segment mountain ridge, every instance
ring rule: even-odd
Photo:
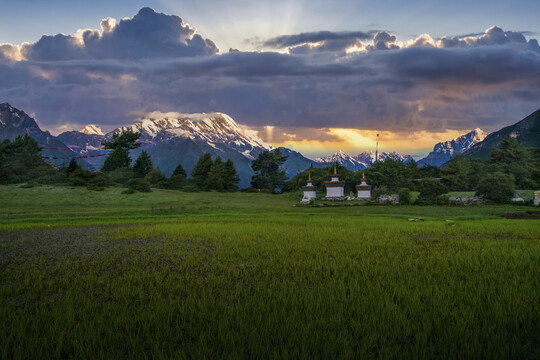
[[[506,136],[509,136],[517,140],[520,145],[524,147],[531,147],[540,148],[540,109],[539,109],[518,122],[491,133],[481,142],[477,143],[465,152],[463,156],[486,159],[490,154],[492,149],[498,146],[499,142]]]
[[[438,167],[450,160],[453,156],[464,153],[476,144],[486,139],[487,133],[479,128],[477,128],[465,134],[451,140],[437,143],[429,154],[425,157],[418,161],[418,166],[424,166],[429,165]]]

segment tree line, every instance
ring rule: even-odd
[[[168,179],[159,168],[154,166],[150,156],[146,151],[142,151],[133,164],[129,152],[141,146],[138,142],[140,134],[127,130],[113,135],[111,139],[103,143],[104,149],[112,150],[98,173],[85,170],[73,158],[68,166],[57,171],[43,161],[38,143],[28,135],[0,143],[0,184],[18,183],[65,184],[76,186],[86,186],[90,189],[99,190],[107,186],[127,186],[126,192],[149,191],[152,187],[190,191],[238,191],[239,176],[231,159],[224,160],[220,157],[212,158],[211,154],[205,153],[199,158],[188,180],[186,170],[179,164]],[[457,155],[440,168],[433,166],[418,167],[414,160],[406,164],[390,158],[375,163],[363,172],[353,172],[342,166],[337,166],[340,179],[345,182],[345,194],[355,190],[355,186],[360,183],[364,172],[369,184],[373,186],[373,197],[383,194],[400,193],[404,195],[411,191],[419,191],[418,204],[434,204],[440,195],[452,191],[475,191],[477,195],[499,202],[509,201],[516,189],[531,189],[540,187],[540,149],[527,149],[520,146],[514,138],[506,137],[492,150],[488,159],[484,160]],[[251,180],[251,188],[268,192],[298,192],[306,183],[309,174],[321,193],[325,191],[324,182],[328,181],[333,168],[311,168],[286,181],[286,173],[281,167],[287,159],[279,150],[262,152],[252,163],[253,176]],[[417,182],[410,179],[423,179]]]
[[[28,135],[20,136],[12,141],[6,140],[0,144],[0,184],[26,183],[26,187],[35,184],[63,184],[73,186],[84,186],[92,190],[101,190],[108,186],[120,186],[127,187],[124,193],[132,193],[137,191],[150,192],[152,187],[188,191],[234,191],[238,190],[239,177],[233,162],[228,158],[225,162],[219,157],[213,159],[209,153],[202,154],[191,174],[191,179],[187,179],[187,174],[180,163],[169,178],[159,168],[154,166],[149,154],[143,150],[133,164],[129,153],[142,145],[137,142],[141,134],[126,130],[112,135],[111,140],[103,143],[104,149],[111,150],[101,170],[97,172],[88,171],[78,164],[74,158],[70,160],[69,165],[56,170],[44,161],[40,153],[41,149],[36,141]]]

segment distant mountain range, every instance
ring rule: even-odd
[[[113,134],[128,129],[141,133],[140,141],[143,146],[131,152],[132,158],[136,158],[144,149],[151,155],[154,166],[159,166],[168,177],[180,163],[189,174],[201,155],[208,151],[213,157],[231,158],[240,176],[240,187],[248,187],[253,174],[251,163],[262,151],[276,151],[253,132],[241,128],[230,116],[222,113],[207,113],[191,114],[154,112],[132,125],[116,129],[106,134],[96,125],[88,125],[82,130],[65,132],[55,137],[46,131],[42,131],[34,120],[25,113],[5,103],[0,105],[0,140],[7,139],[13,140],[16,136],[27,134],[33,137],[43,147],[42,155],[56,158],[48,161],[61,165],[66,165],[72,157],[86,156],[77,160],[80,164],[91,170],[99,170],[103,164],[105,156],[91,157],[105,153],[101,144],[111,138]],[[518,123],[486,136],[484,131],[477,129],[455,139],[437,144],[428,156],[419,161],[419,165],[442,165],[455,155],[461,153],[473,157],[487,157],[491,149],[506,135],[514,136],[523,146],[540,147],[540,110]],[[352,156],[341,150],[330,156],[314,159],[310,159],[296,151],[282,147],[278,148],[287,159],[282,167],[289,178],[310,167],[329,167],[335,162],[353,171],[363,170],[373,164],[375,157],[375,152],[365,152]],[[381,152],[378,160],[382,161],[387,158],[392,158],[406,163],[412,160],[411,155]]]
[[[365,169],[372,165],[375,161],[376,156],[375,152],[364,152],[354,156],[352,156],[341,150],[329,156],[315,159],[315,162],[321,164],[330,164],[337,163],[351,170],[356,171]],[[387,158],[390,158],[407,163],[413,159],[411,155],[401,154],[394,152],[389,153],[383,152],[378,154],[378,161],[383,161]]]
[[[449,141],[437,143],[434,147],[433,151],[429,153],[426,157],[418,161],[418,166],[432,165],[438,167],[450,160],[454,156],[465,152],[475,145],[483,141],[488,134],[478,128],[471,132]]]

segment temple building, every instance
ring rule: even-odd
[[[360,185],[356,185],[357,195],[357,200],[367,200],[371,199],[371,192],[372,186],[367,184],[365,176],[363,171],[362,177]]]
[[[344,199],[344,193],[345,181],[339,181],[339,176],[337,173],[337,165],[335,162],[334,167],[334,172],[331,176],[331,181],[326,181],[325,184],[327,192],[325,199]]]
[[[304,193],[303,197],[302,202],[308,202],[312,199],[316,199],[316,191],[317,187],[313,185],[313,183],[311,177],[311,173],[309,173],[309,178],[308,178],[306,186],[303,186],[302,189]]]

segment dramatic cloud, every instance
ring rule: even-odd
[[[124,19],[117,25],[115,19],[107,18],[101,22],[102,31],[94,30],[85,30],[74,36],[60,34],[53,36],[43,36],[37,43],[23,45],[21,51],[23,57],[28,60],[43,61],[83,59],[119,59],[132,60],[146,58],[173,57],[187,57],[216,54],[218,50],[213,42],[195,33],[196,29],[184,24],[180,17],[160,14],[149,8],[143,8],[132,19]]]
[[[109,17],[101,22],[101,30],[84,30],[74,35],[45,36],[35,43],[18,45],[0,44],[0,99],[37,115],[41,125],[49,130],[59,129],[68,124],[81,128],[88,123],[99,124],[106,130],[135,121],[139,112],[159,111],[202,112],[221,111],[233,116],[237,121],[263,133],[268,129],[275,129],[269,134],[276,143],[336,144],[348,134],[347,129],[401,133],[400,139],[409,139],[409,133],[451,134],[478,127],[493,130],[517,121],[540,106],[540,49],[536,40],[525,38],[524,32],[510,32],[493,26],[483,34],[435,39],[427,33],[403,43],[389,32],[319,32],[277,37],[259,43],[281,51],[228,52],[220,54],[212,41],[201,37],[178,17],[161,14],[145,7],[133,18],[117,22]]]

